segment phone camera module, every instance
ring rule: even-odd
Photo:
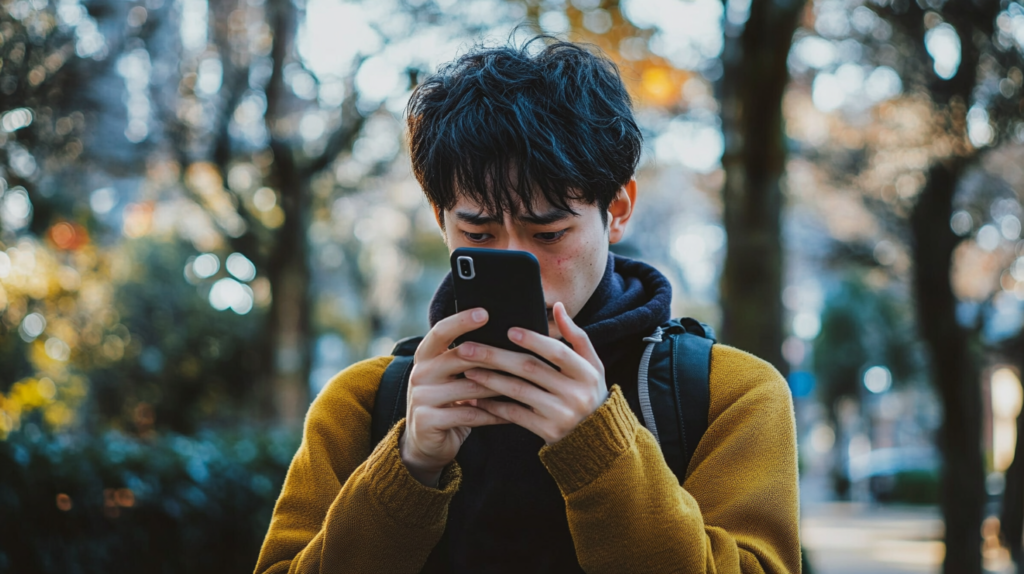
[[[475,271],[472,257],[460,256],[457,261],[457,267],[460,278],[467,280],[473,279],[475,276]]]

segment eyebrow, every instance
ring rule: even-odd
[[[528,223],[536,225],[546,225],[558,222],[566,219],[572,215],[570,212],[563,209],[556,208],[546,213],[540,214],[525,214],[519,217],[519,219]]]
[[[483,214],[483,212],[478,212],[476,213],[464,211],[455,211],[455,217],[461,221],[473,225],[481,226],[493,223],[501,223],[497,218]]]
[[[565,210],[556,208],[546,213],[538,214],[523,214],[516,218],[529,224],[540,225],[546,225],[561,221],[573,214]],[[454,213],[456,218],[468,224],[481,226],[496,223],[500,225],[504,222],[493,216],[486,215],[482,212],[475,213],[464,211],[458,211]]]

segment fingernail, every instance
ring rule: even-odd
[[[477,322],[482,322],[486,320],[487,316],[487,312],[483,309],[477,309],[472,312],[472,319]]]
[[[473,356],[475,349],[474,345],[468,343],[464,343],[458,347],[459,352],[460,356],[469,357]]]
[[[508,335],[510,339],[517,342],[523,340],[523,334],[519,328],[513,328],[509,330]]]

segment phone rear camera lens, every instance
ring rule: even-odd
[[[472,259],[466,256],[462,256],[458,258],[457,266],[458,264],[458,274],[463,279],[469,280],[475,278],[475,272]]]

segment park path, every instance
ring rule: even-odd
[[[944,553],[944,546],[942,542],[943,524],[938,509],[933,507],[891,506],[871,504],[835,502],[818,502],[804,505],[801,535],[814,574],[938,574]],[[1004,550],[986,551],[985,572],[1003,574],[1013,573]]]

